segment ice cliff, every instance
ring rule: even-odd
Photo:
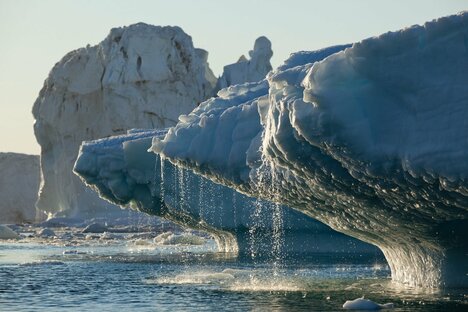
[[[15,223],[32,222],[36,221],[36,214],[35,203],[37,199],[40,179],[39,157],[35,155],[29,155],[13,153],[0,153],[0,199],[0,224],[5,223]]]
[[[190,112],[200,102],[211,96],[216,79],[207,65],[207,51],[194,48],[191,38],[178,27],[158,27],[139,23],[123,28],[114,28],[102,42],[95,46],[89,46],[68,53],[51,71],[33,107],[33,114],[36,121],[34,127],[36,138],[41,147],[41,162],[42,182],[37,206],[39,210],[52,214],[80,215],[84,217],[101,212],[112,211],[112,207],[84,186],[72,171],[81,141],[125,133],[130,128],[163,128],[175,125],[180,114]]]
[[[219,99],[212,99],[202,104],[190,114],[179,118],[180,122],[162,139],[155,137],[152,150],[179,166],[191,169],[213,180],[234,188],[246,194],[287,205],[323,222],[337,230],[378,246],[384,253],[391,267],[393,280],[415,286],[433,287],[448,286],[468,287],[468,161],[468,122],[468,13],[465,12],[362,41],[321,61],[293,67],[288,63],[269,74],[266,81],[232,87],[221,91]]]

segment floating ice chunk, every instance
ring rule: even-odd
[[[89,225],[84,229],[83,229],[82,233],[103,233],[109,230],[108,229],[106,226],[99,223],[93,223]]]
[[[5,225],[0,225],[0,239],[18,239],[20,236],[14,231],[7,226]]]
[[[139,239],[137,239],[132,243],[136,246],[148,246],[152,245],[152,242],[149,241],[145,239],[137,238]]]
[[[26,262],[18,265],[23,266],[31,266],[48,265],[65,265],[65,263],[61,261],[55,260],[40,260],[38,261]]]
[[[199,236],[188,233],[184,233],[179,235],[178,234],[174,234],[171,232],[165,232],[155,237],[154,242],[159,245],[201,245],[205,244],[205,239]]]
[[[65,250],[64,252],[63,250],[63,255],[82,255],[87,254],[89,253],[85,251],[73,250]]]
[[[79,225],[79,224],[83,223],[83,220],[79,218],[56,217],[55,217],[54,217],[38,224],[38,225],[42,227],[62,227]]]
[[[154,284],[223,284],[235,280],[234,276],[230,274],[221,272],[191,272],[193,273],[181,274],[171,277],[164,277],[153,280],[148,280],[147,283],[150,284],[156,283]]]
[[[43,237],[52,237],[56,236],[55,232],[52,230],[47,228],[43,228],[45,229],[40,230],[38,234],[38,236]]]
[[[343,304],[343,308],[349,310],[375,310],[386,309],[390,309],[394,308],[394,303],[379,304],[367,299],[366,299],[362,298],[358,298],[354,300],[348,300]]]
[[[105,231],[107,232],[102,233],[100,237],[101,240],[113,240],[118,238],[118,236],[109,232]]]

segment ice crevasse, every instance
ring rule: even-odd
[[[219,91],[226,101],[208,100],[188,115],[179,118],[179,123],[162,139],[154,138],[152,150],[179,166],[184,167],[250,195],[285,204],[329,225],[334,229],[378,246],[384,253],[391,267],[393,280],[414,286],[435,287],[468,286],[468,182],[468,139],[468,18],[468,12],[458,14],[364,40],[319,62],[291,67],[286,64],[271,72],[267,79],[268,94],[258,95],[259,84],[242,85]]]

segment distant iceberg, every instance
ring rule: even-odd
[[[90,192],[72,172],[81,141],[121,134],[132,128],[164,128],[175,125],[180,114],[190,112],[201,102],[212,96],[216,80],[207,63],[208,52],[194,47],[190,36],[178,27],[162,27],[138,23],[127,27],[113,28],[105,39],[97,45],[78,49],[67,54],[52,69],[33,107],[35,137],[41,147],[41,182],[37,208],[49,216],[60,216],[88,218],[104,215],[119,214],[120,209],[98,198],[94,192]]]
[[[468,12],[458,14],[365,40],[316,62],[291,62],[312,54],[294,55],[263,81],[230,87],[219,92],[219,98],[207,100],[189,114],[179,118],[179,123],[168,131],[164,138],[154,137],[151,150],[179,167],[188,168],[212,180],[236,189],[245,194],[289,206],[323,222],[337,230],[378,246],[384,253],[391,267],[393,280],[414,286],[433,287],[468,287],[468,240],[468,141],[466,137],[468,130]]]
[[[39,221],[44,216],[36,215],[35,203],[37,199],[40,180],[39,155],[30,155],[15,153],[0,153],[0,170],[1,174],[0,179],[0,224],[5,223],[18,223]]]

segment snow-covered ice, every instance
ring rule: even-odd
[[[51,229],[47,228],[45,228],[41,229],[38,233],[38,236],[45,238],[48,237],[52,237],[56,236],[55,232]]]

